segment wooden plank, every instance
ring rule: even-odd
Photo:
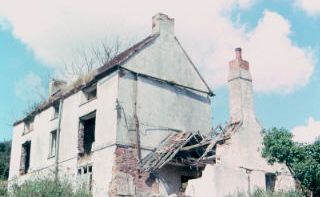
[[[192,149],[200,147],[206,145],[210,144],[210,141],[208,140],[209,141],[201,142],[198,144],[188,146],[181,148],[181,151],[188,151]]]

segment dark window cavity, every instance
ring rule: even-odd
[[[50,134],[50,142],[49,153],[49,157],[51,157],[55,156],[56,152],[57,135],[57,130],[53,130],[55,131],[51,131]]]
[[[23,144],[22,145],[22,149],[20,163],[20,174],[24,174],[28,173],[30,164],[30,157],[31,145],[31,141],[28,141]]]
[[[79,123],[78,141],[78,145],[79,155],[81,156],[87,154],[87,155],[91,153],[92,149],[93,142],[95,141],[95,126],[96,114],[97,113],[93,112],[89,114],[80,118]]]
[[[266,186],[266,191],[274,192],[275,188],[276,178],[276,174],[272,173],[267,173],[265,174]]]

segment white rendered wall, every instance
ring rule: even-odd
[[[125,72],[125,75],[120,78],[119,85],[119,102],[125,112],[129,129],[126,128],[124,120],[120,120],[118,135],[117,139],[119,143],[134,143],[135,135],[134,131],[135,127],[134,116],[134,103],[137,102],[137,114],[140,123],[141,145],[151,148],[155,148],[163,138],[173,131],[169,129],[175,129],[185,131],[200,131],[207,134],[211,128],[211,104],[210,97],[205,93],[200,93],[196,91],[187,90],[142,77],[138,77],[136,82],[133,74]],[[192,64],[175,38],[171,35],[160,36],[155,42],[133,57],[123,67],[127,68],[136,72],[148,75],[172,82],[187,86],[198,90],[209,91],[199,76]]]
[[[96,110],[96,117],[95,140],[92,151],[92,160],[87,162],[93,164],[93,178],[94,180],[93,189],[95,196],[100,196],[101,192],[104,193],[108,190],[109,182],[111,181],[113,153],[115,148],[116,136],[116,102],[118,86],[118,74],[116,72],[99,81],[97,87],[97,98],[84,104],[80,102],[81,92],[72,95],[65,99],[63,103],[61,127],[60,139],[59,172],[60,176],[71,180],[75,180],[78,166],[79,164],[77,160],[78,152],[78,136],[79,118],[91,112]],[[50,132],[56,129],[58,119],[51,120],[53,113],[53,107],[50,107],[35,116],[34,123],[34,130],[27,134],[22,135],[24,124],[20,123],[14,127],[12,141],[12,147],[10,167],[10,175],[9,180],[11,184],[22,181],[32,176],[32,177],[46,174],[53,171],[56,157],[48,158],[50,138]],[[27,140],[31,140],[31,152],[29,173],[23,176],[19,176],[21,149],[22,144]]]
[[[258,188],[266,190],[265,173],[271,173],[278,174],[276,184],[275,190],[294,190],[294,181],[285,165],[276,164],[272,166],[268,164],[261,154],[263,139],[262,129],[261,125],[257,122],[254,110],[254,105],[251,75],[249,71],[249,63],[241,59],[241,48],[239,54],[234,61],[229,62],[230,71],[228,76],[230,112],[230,119],[232,123],[238,122],[242,123],[241,127],[232,135],[230,139],[225,142],[221,145],[217,145],[216,150],[216,164],[207,166],[201,178],[189,181],[187,190],[187,194],[199,197],[205,197],[209,196],[220,197],[236,194],[241,191],[247,194]],[[206,188],[202,187],[206,184]]]
[[[258,188],[265,190],[266,187],[265,182],[265,174],[270,172],[273,173],[279,172],[281,174],[277,177],[276,190],[290,190],[294,189],[294,181],[285,165],[276,164],[272,166],[267,164],[266,160],[261,156],[262,136],[260,124],[252,122],[245,125],[224,144],[217,147],[217,163],[213,165],[208,165],[203,173],[201,178],[189,181],[189,184],[187,190],[187,194],[192,195],[193,193],[198,197],[204,197],[208,196],[221,197],[231,194],[237,194],[237,192],[242,192],[246,193],[250,190],[251,192]],[[201,187],[206,183],[206,188]]]
[[[136,130],[134,114],[135,112],[139,121],[139,130],[142,153],[142,157],[149,153],[159,145],[163,139],[175,130],[188,131],[199,131],[203,133],[208,133],[211,128],[211,102],[208,94],[182,88],[140,76],[124,70],[120,75],[119,84],[119,102],[117,143],[136,146]],[[123,66],[133,71],[173,82],[199,90],[208,91],[208,90],[191,63],[188,58],[183,52],[175,37],[161,36],[152,44],[136,55]],[[160,193],[165,196],[178,192],[181,185],[181,172],[177,169],[169,166],[160,170],[158,180],[160,184]]]

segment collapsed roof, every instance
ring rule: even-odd
[[[220,126],[215,129],[207,136],[202,135],[200,132],[181,132],[170,134],[163,140],[155,151],[150,153],[141,161],[139,166],[141,171],[154,172],[160,169],[167,164],[171,165],[194,168],[204,167],[207,163],[215,163],[216,155],[216,145],[221,144],[225,141],[231,138],[232,134],[234,134],[241,126],[241,122],[237,122],[235,123],[229,123],[223,128]]]

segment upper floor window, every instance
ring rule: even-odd
[[[51,157],[55,156],[56,152],[57,135],[57,130],[53,130],[55,131],[51,131],[50,134],[50,140],[49,153],[49,157]]]
[[[78,139],[78,146],[79,154],[80,156],[91,153],[93,144],[95,140],[95,127],[96,113],[95,111],[91,113],[80,118],[79,124]]]
[[[55,104],[54,106],[53,104],[53,110],[52,119],[54,119],[58,118],[59,114],[59,104]]]
[[[29,132],[33,131],[34,127],[34,117],[31,117],[27,119],[24,121],[24,132],[23,132],[24,134]]]
[[[84,103],[94,99],[97,97],[97,85],[95,84],[91,86],[82,90],[83,95],[82,102],[80,103]]]
[[[23,144],[22,145],[21,157],[20,162],[20,174],[24,174],[28,173],[30,164],[30,159],[31,145],[31,141],[27,141]]]

